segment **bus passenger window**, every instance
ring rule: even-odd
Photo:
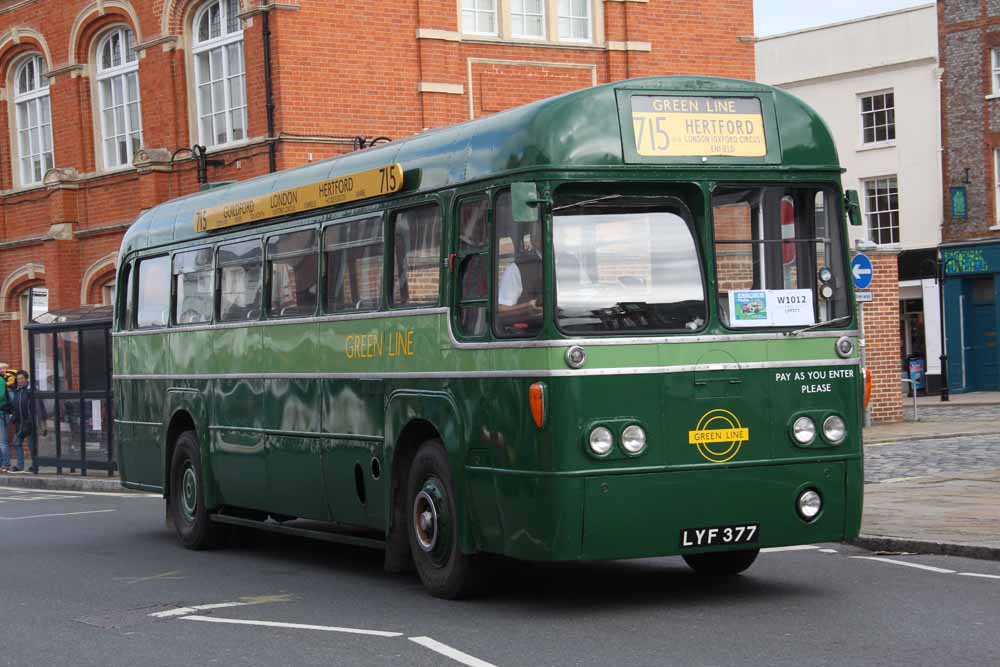
[[[175,254],[173,260],[173,272],[176,297],[174,311],[174,324],[188,324],[210,322],[212,318],[213,304],[213,274],[212,267],[213,253],[211,248],[203,248],[193,251]]]
[[[168,324],[170,308],[170,259],[168,255],[139,261],[138,270],[137,328],[163,327]]]
[[[378,216],[340,223],[327,228],[324,233],[324,248],[326,267],[326,312],[333,313],[377,310],[380,306],[383,257],[382,217]]]
[[[434,305],[438,303],[440,264],[441,223],[437,205],[427,205],[395,213],[394,219],[394,273],[392,297],[392,305],[421,306]]]
[[[269,317],[278,317],[309,316],[315,314],[317,302],[318,278],[318,235],[316,230],[310,229],[271,237],[267,243],[267,256],[270,287]]]
[[[219,246],[217,265],[219,292],[219,322],[257,320],[260,316],[262,260],[261,242],[255,240]]]
[[[459,332],[469,337],[481,337],[487,333],[487,314],[489,294],[489,261],[487,241],[487,224],[488,202],[485,198],[469,202],[463,202],[459,210],[458,266],[457,323]]]
[[[536,335],[541,330],[543,314],[543,255],[541,222],[526,223],[513,223],[510,192],[506,191],[498,196],[495,203],[495,252],[497,256],[497,299],[494,322],[494,333],[500,337],[528,337]]]
[[[117,318],[119,330],[127,330],[132,327],[133,319],[133,311],[134,307],[133,294],[135,275],[132,262],[124,263],[124,279],[118,282],[119,299],[115,307],[115,317]]]

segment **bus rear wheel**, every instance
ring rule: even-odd
[[[739,574],[751,566],[759,554],[759,548],[750,550],[686,555],[682,556],[688,565],[699,574],[713,576],[723,576]]]
[[[452,479],[446,453],[441,442],[435,439],[423,443],[418,450],[409,471],[407,487],[405,513],[410,549],[416,569],[423,584],[433,596],[446,599],[458,599],[478,592],[482,581],[482,564],[476,554],[463,554],[460,548]]]
[[[170,490],[168,498],[168,510],[178,536],[185,547],[197,550],[215,547],[224,542],[226,534],[226,526],[211,522],[204,500],[202,466],[195,432],[190,430],[182,433],[176,441],[170,467]]]

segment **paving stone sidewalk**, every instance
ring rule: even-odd
[[[873,549],[958,555],[981,558],[1000,559],[1000,394],[961,395],[949,404],[922,397],[918,403],[919,421],[865,428],[865,504],[860,545]],[[912,409],[907,408],[907,418],[912,420]]]
[[[964,473],[960,475],[919,478],[904,482],[866,485],[862,535],[857,544],[871,549],[943,554],[1000,560],[1000,467],[988,470]]]

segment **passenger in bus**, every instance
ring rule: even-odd
[[[502,273],[498,288],[498,316],[502,327],[516,330],[534,328],[527,323],[540,321],[543,313],[542,303],[543,269],[540,223],[533,223],[530,232],[530,248],[520,248],[514,260]]]

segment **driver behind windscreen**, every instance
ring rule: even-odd
[[[498,288],[498,314],[502,323],[515,329],[528,329],[527,321],[537,321],[543,314],[542,301],[543,269],[541,239],[541,224],[536,222],[530,226],[530,248],[516,248],[515,261],[506,267],[502,274]]]

